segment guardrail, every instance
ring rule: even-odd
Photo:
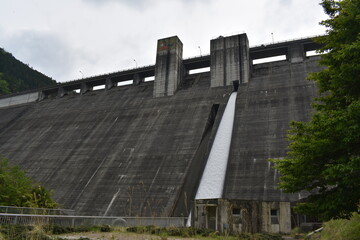
[[[152,225],[160,227],[185,227],[186,225],[187,218],[183,217],[123,217],[89,216],[82,216],[60,215],[46,215],[24,214],[18,214],[0,213],[0,224],[13,225],[17,224],[20,225],[54,225],[74,227],[75,226],[83,226],[102,225],[104,224],[112,226],[123,226],[127,227],[134,226],[148,226]]]
[[[319,35],[314,35],[305,37],[297,38],[290,39],[286,40],[271,42],[249,46],[250,50],[252,48],[258,48],[258,47],[274,45],[279,44],[291,42],[304,40],[308,39],[312,39],[317,37],[326,36],[326,34],[321,34]]]
[[[1,213],[18,214],[26,214],[45,215],[74,215],[75,211],[71,209],[59,209],[39,208],[19,207],[11,206],[0,206],[0,215]]]

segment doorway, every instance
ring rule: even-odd
[[[207,206],[206,209],[207,214],[205,215],[207,216],[206,223],[208,229],[217,230],[217,206]]]

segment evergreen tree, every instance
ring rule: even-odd
[[[0,95],[9,93],[13,93],[28,90],[52,85],[56,84],[56,81],[35,70],[31,68],[27,65],[18,60],[11,54],[0,48]]]
[[[305,203],[299,204],[296,208],[299,212],[311,215],[316,215],[325,220],[333,218],[347,218],[351,216],[352,212],[357,211],[360,198],[360,0],[344,0],[340,1],[328,0],[323,0],[321,4],[330,18],[320,23],[327,27],[327,35],[315,39],[324,46],[320,51],[322,54],[320,63],[326,67],[323,71],[309,75],[310,80],[316,81],[320,94],[313,105],[316,111],[309,122],[292,122],[288,137],[290,141],[289,151],[285,159],[272,159],[281,174],[279,187],[288,192],[308,191],[312,193]]]
[[[1,72],[0,75],[0,95],[2,94],[6,94],[10,93],[9,86],[8,82],[4,79],[2,78],[3,74]]]

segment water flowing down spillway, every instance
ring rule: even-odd
[[[204,171],[203,175],[201,179],[197,193],[195,199],[215,199],[222,198],[227,166],[230,150],[231,140],[232,136],[234,119],[235,113],[235,108],[237,92],[233,92],[229,99],[215,137]]]

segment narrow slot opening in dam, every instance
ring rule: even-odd
[[[129,80],[125,81],[122,81],[117,83],[117,86],[121,86],[132,85],[133,84],[133,80]]]
[[[155,76],[152,76],[144,78],[144,82],[148,82],[153,81],[155,80]]]
[[[104,84],[102,85],[98,85],[93,87],[93,91],[105,89],[105,85]]]
[[[203,68],[199,68],[190,70],[189,72],[190,76],[192,74],[196,74],[206,72],[210,72],[210,67],[207,67]]]
[[[255,59],[252,61],[253,65],[264,63],[274,62],[277,61],[281,61],[286,60],[286,55],[277,55],[279,56],[275,56],[263,58]]]

